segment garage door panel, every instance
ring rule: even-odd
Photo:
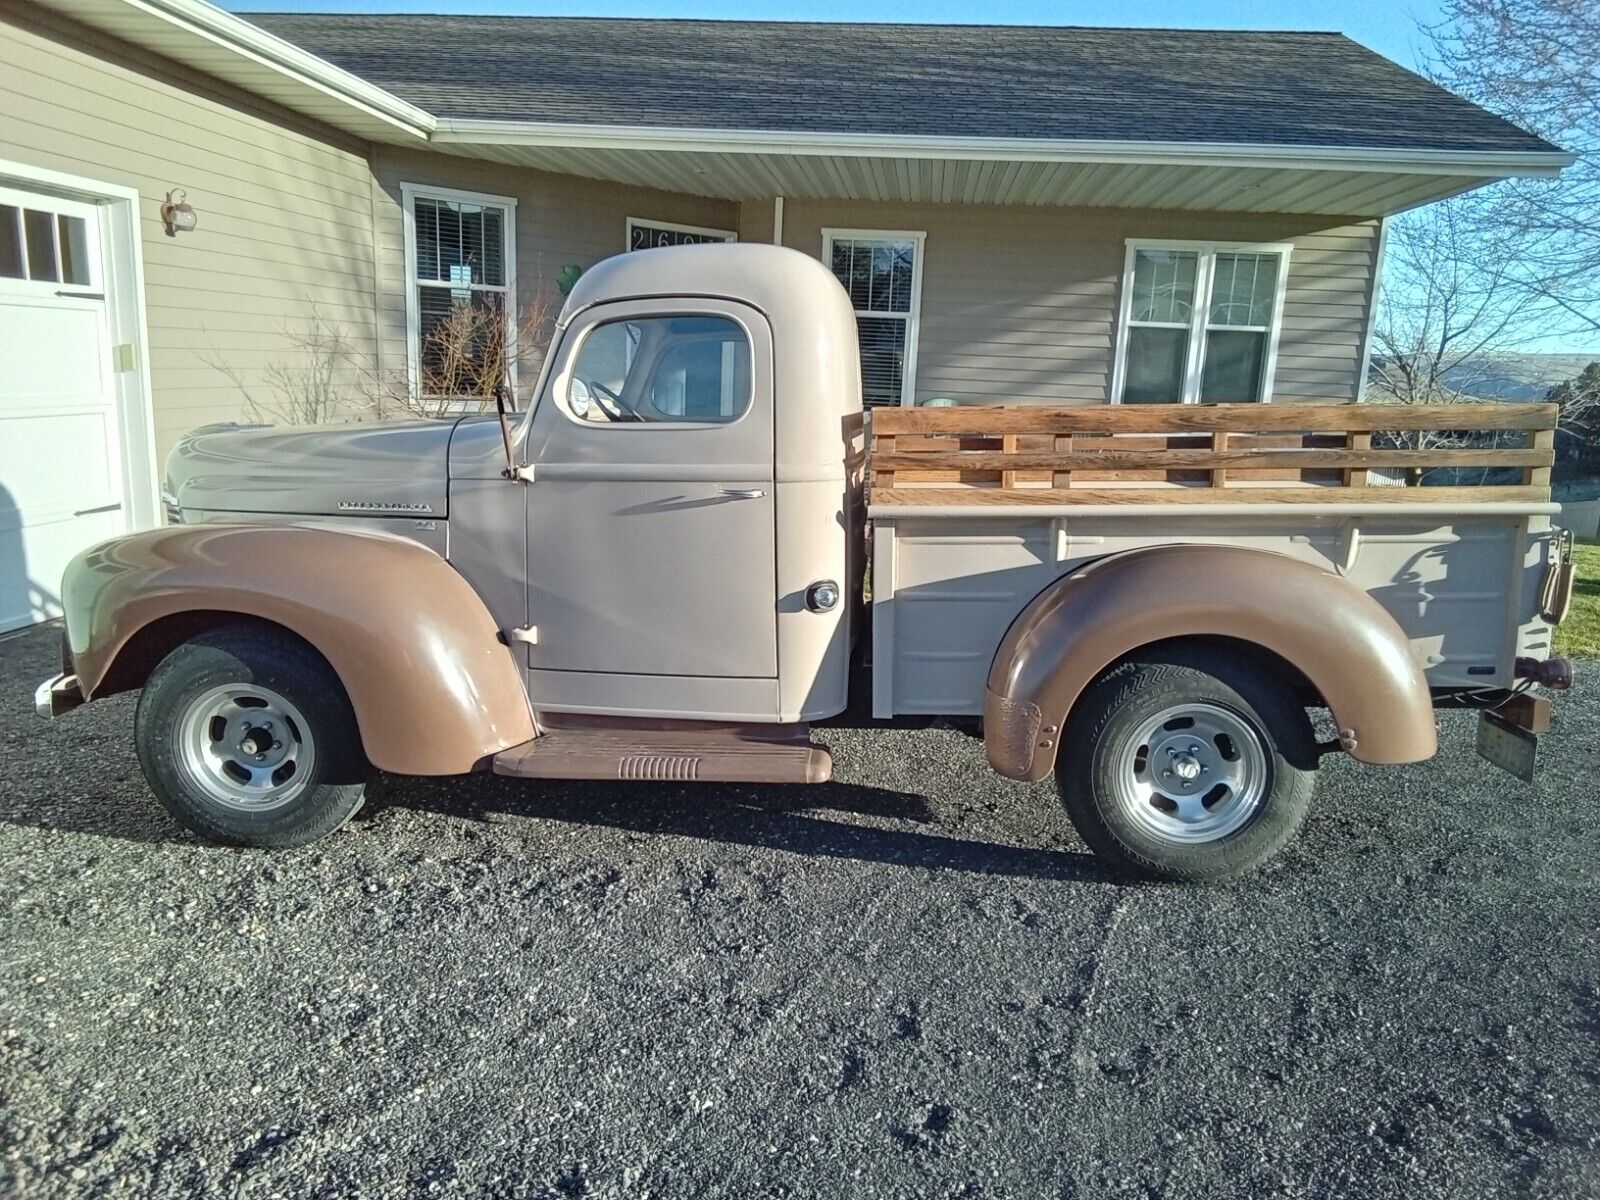
[[[3,419],[5,446],[0,451],[0,519],[8,509],[19,509],[39,520],[112,502],[120,496],[120,487],[116,487],[115,432],[108,412]]]
[[[118,535],[124,530],[120,512],[114,512],[31,520],[24,531],[18,513],[0,514],[0,633],[61,615],[60,598],[61,581],[67,565],[78,551]]]
[[[80,550],[124,532],[121,434],[112,384],[108,314],[98,281],[104,278],[93,205],[0,189],[0,632],[59,615],[60,582],[65,567]]]
[[[103,306],[95,302],[42,300],[31,303],[20,297],[0,297],[0,327],[6,331],[0,346],[0,420],[17,412],[63,404],[105,407],[107,400],[104,377],[105,345]]]

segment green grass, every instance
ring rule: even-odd
[[[1575,549],[1576,571],[1572,603],[1567,619],[1557,628],[1556,645],[1558,653],[1568,656],[1600,659],[1600,542],[1579,542]]]

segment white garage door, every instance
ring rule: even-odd
[[[86,546],[124,531],[122,456],[110,362],[111,349],[97,208],[89,204],[0,188],[0,632],[58,615],[61,574],[71,557]]]

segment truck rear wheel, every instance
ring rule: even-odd
[[[156,668],[145,685],[136,714],[136,745],[146,779],[164,806],[185,827],[211,841],[264,848],[285,848],[307,844],[338,830],[360,808],[370,768],[365,760],[354,715],[339,678],[317,653],[296,637],[270,628],[241,624],[214,629],[174,649]]]
[[[1190,882],[1215,882],[1251,870],[1271,858],[1293,837],[1306,816],[1313,789],[1317,752],[1310,720],[1291,688],[1267,669],[1212,647],[1176,648],[1156,658],[1127,660],[1107,672],[1084,695],[1070,716],[1057,764],[1057,778],[1065,808],[1081,836],[1095,853],[1120,871],[1141,877]]]

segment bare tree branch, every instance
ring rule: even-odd
[[[1511,179],[1479,193],[1470,211],[1480,239],[1489,242],[1508,237],[1519,246],[1520,256],[1507,272],[1507,281],[1537,306],[1547,308],[1557,333],[1600,333],[1600,5],[1593,0],[1445,0],[1442,22],[1426,29],[1425,67],[1440,83],[1578,156],[1559,180]]]
[[[285,322],[278,330],[290,354],[267,365],[255,381],[209,341],[201,361],[221,373],[240,392],[248,420],[287,425],[312,425],[351,420],[387,420],[402,417],[439,418],[483,411],[493,406],[496,389],[515,378],[525,387],[537,380],[541,358],[548,346],[558,308],[553,291],[541,288],[522,296],[515,327],[505,320],[501,306],[460,300],[428,331],[419,350],[420,378],[414,388],[407,370],[380,370],[362,352],[346,330],[327,318],[312,301],[307,303],[307,316],[301,322]]]

